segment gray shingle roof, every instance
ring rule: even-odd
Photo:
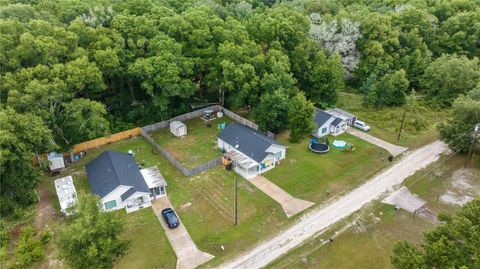
[[[93,193],[100,196],[102,198],[104,197],[120,185],[131,186],[134,191],[149,192],[149,189],[140,172],[138,164],[135,161],[132,156],[126,153],[123,153],[107,150],[88,163],[86,167],[89,182]]]
[[[265,152],[271,145],[277,145],[284,146],[276,141],[264,135],[260,132],[238,123],[230,123],[221,131],[218,137],[227,143],[234,147],[238,145],[236,149],[257,162],[261,162],[269,153]]]
[[[314,120],[317,125],[317,127],[320,127],[331,118],[334,117],[334,116],[317,108],[315,108],[316,113],[315,114]]]
[[[126,192],[121,195],[122,202],[123,201],[124,201],[130,197],[130,196],[136,192],[135,188],[132,188],[130,189]]]
[[[338,126],[342,121],[342,119],[338,118],[336,118],[331,124],[331,125],[336,126]]]

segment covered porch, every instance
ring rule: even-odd
[[[140,171],[150,191],[150,200],[155,199],[158,197],[162,197],[166,195],[166,188],[167,184],[164,178],[157,167],[156,166],[148,168],[142,169]]]
[[[146,207],[150,207],[151,205],[149,195],[148,193],[138,192],[129,197],[125,200],[123,201],[125,206],[126,212],[129,213]]]

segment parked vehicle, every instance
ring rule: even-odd
[[[354,127],[363,131],[366,132],[370,130],[370,126],[368,126],[365,122],[358,120],[356,120],[354,124]]]
[[[169,208],[166,208],[161,211],[162,216],[169,227],[169,228],[173,229],[179,226],[179,220],[175,213],[173,209]]]

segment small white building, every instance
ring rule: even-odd
[[[47,157],[50,171],[53,171],[58,170],[65,167],[65,164],[63,155],[64,154],[53,151],[53,152],[48,153]]]
[[[316,137],[322,137],[326,136],[330,134],[335,136],[343,133],[347,130],[348,126],[346,121],[329,113],[323,111],[319,109],[315,108],[315,113],[314,120],[316,127],[313,134]]]
[[[179,137],[187,135],[187,128],[185,124],[179,121],[172,121],[169,126],[170,130],[170,132],[176,136],[177,137]]]
[[[160,196],[166,195],[166,183],[162,176],[156,167],[144,169],[142,171],[131,155],[125,153],[110,151],[105,151],[90,162],[86,167],[88,178],[92,192],[100,197],[105,211],[107,211],[125,208],[128,213],[147,207],[152,206],[150,201]]]
[[[68,216],[71,212],[72,211],[68,210],[68,209],[77,204],[77,195],[75,187],[73,183],[73,180],[71,176],[67,176],[67,177],[60,178],[55,180],[54,183],[56,191],[56,193],[58,197],[61,209],[61,212]]]
[[[244,178],[249,179],[272,169],[282,160],[286,157],[286,146],[285,146],[255,130],[238,123],[230,123],[219,133],[217,140],[217,145],[225,152],[224,157],[232,161],[234,170]]]

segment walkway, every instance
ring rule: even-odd
[[[246,268],[251,269],[263,267],[299,245],[306,240],[312,237],[320,234],[331,225],[347,217],[358,210],[371,201],[377,199],[385,193],[392,190],[392,188],[400,184],[408,177],[432,163],[438,160],[442,153],[448,152],[448,147],[440,141],[437,141],[409,153],[391,167],[377,175],[372,179],[344,196],[325,206],[317,208],[304,215],[297,223],[269,239],[259,244],[248,252],[241,255],[226,263],[219,265],[218,268],[227,269],[232,268]]]
[[[259,175],[249,181],[259,189],[281,205],[286,214],[288,218],[308,208],[315,203],[295,198],[273,183],[264,177]]]
[[[152,201],[152,207],[166,233],[171,245],[177,256],[177,269],[193,269],[215,257],[214,256],[199,250],[196,246],[182,222],[180,219],[180,225],[174,229],[169,228],[161,215],[161,211],[166,208],[173,208],[173,207],[167,196],[165,196]]]
[[[395,157],[406,151],[408,148],[395,145],[378,138],[368,134],[367,133],[357,129],[351,127],[347,129],[347,133],[348,133],[357,137],[370,143],[378,146],[387,150],[388,151]]]

